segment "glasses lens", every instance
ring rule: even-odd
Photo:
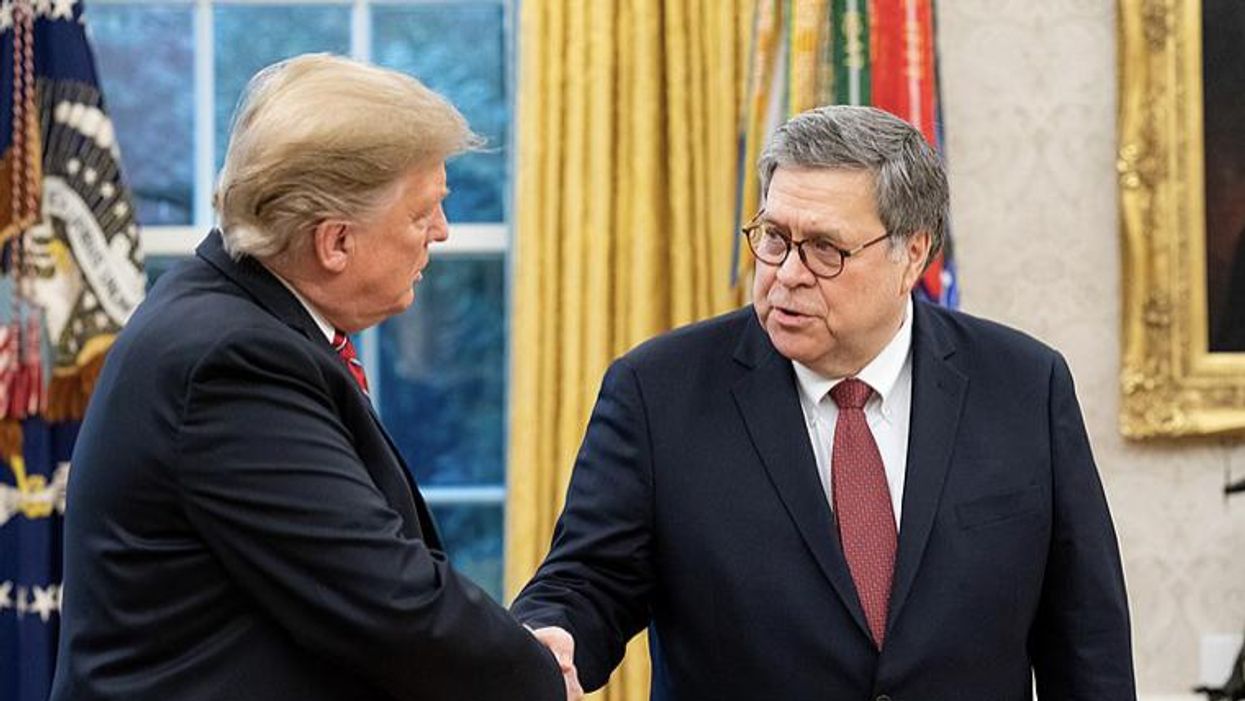
[[[843,266],[843,258],[841,253],[829,240],[821,238],[809,239],[803,246],[806,263],[814,274],[821,276],[832,276],[837,274]]]
[[[772,264],[780,264],[786,256],[789,245],[786,239],[772,228],[762,224],[749,231],[749,239],[755,255],[764,262]]]

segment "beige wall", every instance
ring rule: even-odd
[[[1120,249],[1114,169],[1116,81],[1115,2],[1106,0],[940,0],[938,14],[944,109],[952,190],[953,232],[958,248],[963,309],[1024,329],[1063,351],[1071,365],[1120,536],[1131,601],[1139,690],[1148,694],[1181,692],[1198,679],[1198,640],[1204,633],[1239,632],[1245,624],[1245,496],[1228,505],[1221,494],[1226,472],[1245,477],[1245,441],[1216,440],[1177,448],[1127,443],[1117,430],[1120,309]]]

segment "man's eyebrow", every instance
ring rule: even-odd
[[[451,192],[451,190],[447,187],[436,194],[436,196],[427,201],[420,204],[417,209],[421,214],[425,210],[430,209],[440,204],[448,197]]]
[[[821,238],[826,239],[837,245],[843,245],[844,241],[842,234],[838,229],[831,228],[823,230],[815,230],[806,235],[803,240],[815,238]],[[764,223],[774,227],[791,238],[791,232],[787,225],[769,218],[767,215],[763,215],[761,221]]]

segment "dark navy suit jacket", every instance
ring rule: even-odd
[[[627,639],[649,625],[654,700],[915,701],[1006,701],[1030,698],[1034,674],[1041,700],[1130,701],[1135,698],[1127,605],[1116,539],[1066,364],[1057,353],[1017,331],[918,302],[914,316],[912,412],[897,559],[884,648],[880,653],[871,639],[839,542],[808,438],[791,363],[777,353],[751,307],[659,337],[618,359],[607,372],[576,463],[551,553],[512,607],[522,621],[565,626],[577,640],[576,661],[585,689],[601,686],[620,659]]]
[[[300,701],[564,699],[557,663],[505,610],[448,565],[429,514],[401,458],[344,365],[307,312],[279,281],[249,258],[235,264],[214,232],[199,248],[197,258],[162,278],[119,336],[104,366],[73,455],[66,516],[63,618],[53,701],[116,699],[162,701],[296,699]]]

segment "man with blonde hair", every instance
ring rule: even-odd
[[[196,257],[161,279],[115,343],[80,432],[68,494],[62,629],[53,700],[294,699],[301,701],[375,699],[562,700],[567,692],[557,660],[497,604],[448,564],[427,507],[401,458],[373,412],[349,336],[406,309],[429,258],[429,244],[447,239],[445,160],[479,142],[453,106],[409,76],[328,55],[307,55],[270,66],[253,79],[237,116],[214,202],[221,225],[198,248]]]

